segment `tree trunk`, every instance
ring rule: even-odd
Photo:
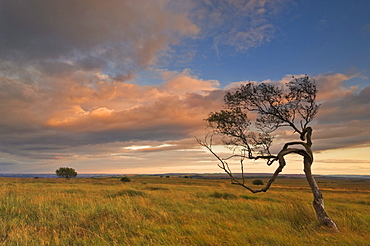
[[[326,212],[324,205],[323,197],[321,192],[313,176],[312,175],[311,168],[312,162],[311,158],[305,157],[304,158],[304,170],[306,177],[307,180],[311,188],[314,197],[313,204],[317,217],[320,223],[326,226],[334,229],[338,232],[338,229],[334,221],[330,219]]]

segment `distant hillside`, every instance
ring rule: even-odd
[[[19,174],[9,173],[1,174],[0,172],[0,177],[4,177],[23,178],[36,178],[34,177],[43,178],[58,178],[56,174]],[[77,178],[85,178],[96,177],[100,177],[113,176],[112,174],[78,174]],[[114,176],[118,176],[120,175],[116,175]]]
[[[145,174],[129,175],[132,176],[158,176],[181,177],[185,177],[196,179],[229,179],[228,175],[224,173],[165,173],[163,174]],[[36,178],[34,177],[43,178],[59,178],[54,174],[28,174],[0,173],[0,177],[26,178]],[[315,177],[337,179],[370,179],[370,175],[314,175]],[[104,177],[121,176],[126,174],[78,174],[77,178],[85,178]],[[245,175],[246,178],[270,178],[272,174],[266,173],[250,173]],[[305,178],[305,174],[280,174],[278,178]],[[235,178],[240,178],[242,174],[235,174]]]

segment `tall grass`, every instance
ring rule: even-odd
[[[321,183],[328,212],[338,225],[341,232],[336,233],[318,224],[311,205],[312,196],[303,179],[282,179],[267,193],[253,195],[225,180],[199,180],[179,178],[133,177],[131,182],[123,184],[118,178],[82,179],[69,180],[55,179],[22,179],[0,178],[0,245],[317,245],[370,245],[369,182],[364,181],[356,183],[349,181],[331,180]]]

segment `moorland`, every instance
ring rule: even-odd
[[[304,178],[279,178],[267,193],[253,194],[239,186],[230,184],[230,180],[217,178],[207,179],[197,179],[181,176],[162,177],[156,176],[131,176],[131,182],[122,183],[118,177],[81,178],[74,179],[14,178],[0,178],[0,245],[224,245],[370,245],[370,179],[338,179],[316,178],[323,193],[327,212],[337,224],[340,231],[336,232],[319,224],[312,207],[312,194]],[[252,183],[252,178],[246,182]]]

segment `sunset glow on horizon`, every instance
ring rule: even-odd
[[[74,167],[78,173],[134,174],[175,173],[206,173],[223,172],[217,166],[217,160],[197,143],[196,138],[203,138],[207,131],[204,119],[212,112],[222,108],[225,91],[246,82],[289,82],[292,78],[307,74],[316,81],[319,91],[316,99],[322,105],[313,123],[313,148],[315,152],[314,174],[351,174],[370,175],[370,15],[370,2],[366,0],[351,1],[255,0],[169,0],[159,1],[37,0],[27,1],[13,0],[0,2],[0,148],[0,173],[53,173],[61,166]],[[262,162],[249,161],[245,172],[256,173],[272,173],[277,165],[269,167]],[[283,173],[290,174],[303,173],[301,160],[298,156],[288,157],[288,163]],[[282,130],[276,138],[274,148],[279,149],[285,141],[297,141],[297,136],[288,128]],[[227,157],[227,149],[217,146],[221,154]]]

